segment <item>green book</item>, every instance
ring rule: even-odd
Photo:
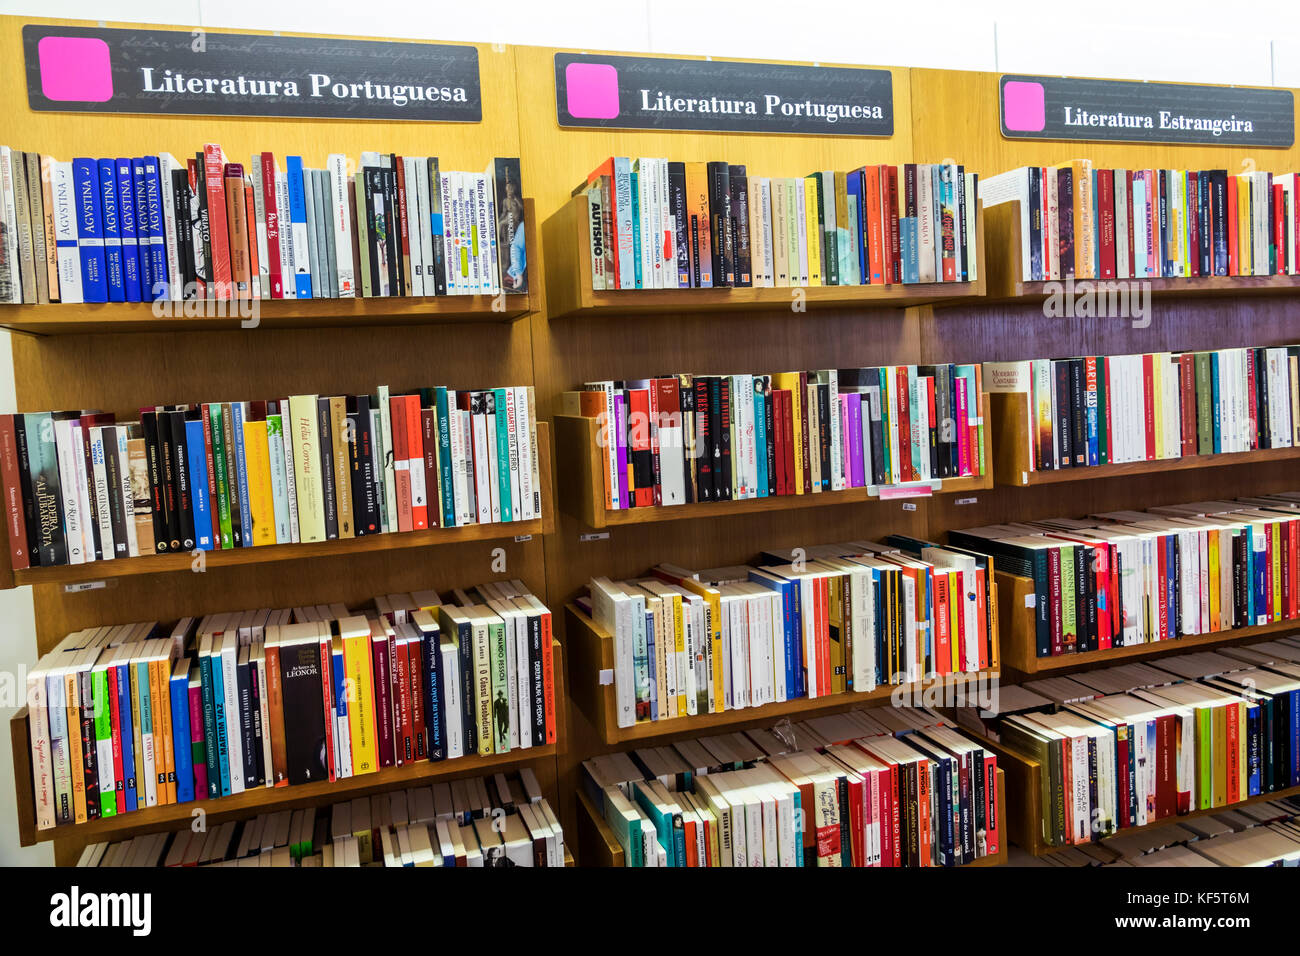
[[[512,487],[510,469],[510,448],[506,390],[502,388],[492,390],[495,411],[496,441],[496,466],[500,503],[500,522],[508,522],[514,521],[512,505]]]
[[[108,690],[107,671],[97,666],[92,672],[92,699],[94,706],[94,726],[98,761],[101,816],[106,817],[115,816],[117,812],[112,744],[111,709]]]
[[[1062,547],[1058,550],[1060,554],[1061,576],[1062,642],[1067,651],[1078,648],[1077,610],[1075,576],[1075,555],[1073,547]]]
[[[217,495],[216,503],[220,535],[220,549],[233,549],[233,535],[231,518],[230,499],[231,490],[227,480],[226,452],[222,422],[222,407],[216,403],[208,405],[211,427],[213,458],[213,466]]]
[[[632,784],[634,797],[638,805],[650,820],[654,827],[660,844],[664,848],[668,867],[675,867],[682,865],[677,861],[674,846],[672,815],[658,805],[647,783],[637,781]]]

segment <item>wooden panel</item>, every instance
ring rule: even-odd
[[[593,805],[585,792],[579,791],[576,796],[577,816],[578,857],[583,867],[624,867],[624,851],[612,829]]]

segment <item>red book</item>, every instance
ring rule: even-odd
[[[14,415],[0,415],[0,477],[3,481],[7,513],[6,526],[10,546],[12,567],[16,569],[29,568],[30,562],[27,547],[26,526],[21,481],[19,472],[20,466],[16,437]]]
[[[934,671],[941,676],[951,673],[951,643],[953,636],[950,632],[951,619],[949,606],[950,600],[949,582],[952,575],[961,573],[935,574],[935,618],[936,630]],[[958,616],[958,629],[962,629],[964,621],[964,613]]]
[[[250,274],[250,298],[261,298],[260,273],[261,266],[257,236],[257,224],[254,195],[252,186],[246,184],[244,188],[245,200],[245,213],[248,225],[249,264]]]
[[[411,639],[408,644],[408,673],[410,689],[412,724],[413,758],[418,760],[427,759],[426,718],[424,708],[423,694],[425,667],[423,660],[423,648],[421,639]]]
[[[909,401],[908,378],[908,370],[906,366],[896,366],[896,410],[898,421],[899,477],[901,483],[916,480],[911,458],[911,415]]]
[[[418,395],[399,396],[397,401],[403,405],[406,436],[405,446],[408,459],[407,475],[411,490],[411,521],[413,530],[423,530],[429,528],[429,494],[425,478],[426,468],[423,452],[423,424],[421,416],[420,399]],[[497,415],[505,414],[505,409],[497,409]]]
[[[816,591],[818,627],[817,634],[818,646],[819,694],[830,694],[832,685],[829,646],[829,581],[825,578],[818,578]]]
[[[402,396],[393,396],[389,398],[390,408],[394,471],[394,481],[397,512],[398,530],[404,532],[412,531],[412,507],[409,456],[407,452],[408,432],[406,417],[406,406]]]
[[[338,769],[335,753],[334,738],[336,731],[336,719],[333,695],[333,662],[331,633],[327,624],[321,627],[319,646],[319,672],[321,681],[325,732],[325,752],[329,781],[334,782],[337,778]]]
[[[395,763],[400,766],[411,762],[413,758],[412,719],[410,686],[409,655],[410,640],[402,636],[393,642],[393,677],[395,712],[394,722],[396,734]]]
[[[1121,829],[1135,825],[1130,816],[1130,800],[1129,777],[1127,771],[1116,774],[1118,787],[1117,816],[1117,825]],[[1130,744],[1130,736],[1133,732],[1133,726],[1129,724],[1125,735],[1117,740],[1117,767],[1128,767],[1128,756]]]
[[[1127,247],[1129,251],[1128,275],[1132,276],[1136,273],[1134,264],[1139,253],[1135,246],[1134,232],[1135,228],[1133,197],[1133,180],[1134,172],[1130,170],[1125,170],[1125,194],[1127,217]]]
[[[636,507],[649,507],[654,504],[655,490],[650,481],[651,476],[646,473],[652,463],[652,450],[649,425],[650,415],[649,392],[645,389],[629,389],[629,455],[635,455],[641,466],[633,469],[638,481],[634,494]]]
[[[553,657],[553,637],[551,612],[539,601],[532,601],[540,615],[542,647],[543,677],[545,708],[546,744],[556,743],[556,720],[555,677]]]
[[[1300,259],[1300,210],[1295,209],[1297,202],[1300,198],[1293,193],[1291,197],[1291,203],[1294,213],[1294,234],[1292,238],[1292,247],[1289,262],[1291,274],[1299,273]]]
[[[233,287],[224,177],[225,165],[224,153],[219,145],[207,144],[204,148],[205,185],[208,202],[210,245],[212,260],[208,265],[215,287],[215,299],[231,299]]]
[[[190,190],[193,195],[198,196],[199,163],[197,159],[189,159],[186,164]],[[197,275],[194,282],[195,298],[204,299],[207,293],[207,285],[202,275]],[[210,270],[211,266],[205,263],[205,271]]]
[[[1114,169],[1097,169],[1097,195],[1100,278],[1105,279],[1115,278],[1116,273],[1116,245],[1114,195]]]
[[[846,771],[845,775],[847,779],[850,844],[850,853],[851,865],[855,867],[863,867],[866,861],[864,824],[866,791],[862,777],[855,772]]]
[[[1286,273],[1285,210],[1285,198],[1283,189],[1280,183],[1272,185],[1273,201],[1273,224],[1274,228],[1273,239],[1276,253],[1275,264],[1275,274],[1282,274]]]
[[[982,770],[985,774],[986,834],[987,856],[994,856],[1000,851],[1001,823],[1002,809],[998,802],[997,771],[996,755],[985,751]]]
[[[1145,456],[1146,460],[1155,460],[1155,440],[1154,407],[1156,399],[1154,392],[1153,356],[1146,353],[1143,357],[1143,385],[1144,427],[1146,452]]]
[[[1049,599],[1050,607],[1051,635],[1051,657],[1059,656],[1065,653],[1061,606],[1060,559],[1060,549],[1052,546],[1048,551],[1050,595]]]
[[[1228,174],[1227,182],[1228,275],[1235,276],[1240,274],[1240,264],[1238,260],[1238,187],[1236,175]]]
[[[283,299],[283,281],[280,256],[280,220],[275,172],[275,162],[273,153],[263,151],[261,158],[262,189],[264,194],[264,210],[266,225],[271,299]]]
[[[899,215],[899,188],[898,183],[899,167],[891,165],[885,167],[888,179],[888,205],[885,218],[888,225],[889,254],[887,261],[888,270],[886,281],[899,284],[902,280],[900,220]]]
[[[880,178],[880,166],[867,166],[864,170],[865,199],[867,215],[867,245],[869,277],[870,284],[882,284],[887,281],[884,274],[884,250],[882,228],[884,217],[882,213]]]
[[[1156,541],[1157,561],[1158,620],[1159,640],[1169,640],[1172,636],[1172,630],[1166,583],[1168,579],[1167,558],[1167,536],[1160,536]]]
[[[394,735],[392,689],[389,644],[386,628],[381,626],[372,636],[372,659],[376,717],[375,722],[375,735],[378,760],[380,768],[394,766]]]
[[[118,669],[116,665],[110,664],[105,671],[109,702],[113,764],[112,770],[114,782],[116,809],[118,814],[126,813],[125,802],[125,783],[121,732],[122,730],[119,693]],[[99,773],[102,782],[107,769],[100,766]]]
[[[407,190],[403,157],[397,156],[392,160],[395,173],[397,196],[397,216],[395,220],[400,232],[400,251],[404,266],[404,283],[400,294],[408,296],[412,294],[410,258],[410,225],[408,221]]]

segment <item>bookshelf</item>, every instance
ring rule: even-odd
[[[543,238],[551,252],[552,267],[546,275],[551,320],[631,314],[654,314],[678,308],[702,316],[723,312],[786,311],[799,296],[810,311],[879,304],[900,307],[937,302],[959,301],[985,295],[982,217],[977,217],[976,234],[977,280],[963,283],[897,284],[878,285],[786,287],[647,290],[593,290],[590,250],[590,207],[587,197],[579,194],[565,203],[543,225]]]
[[[148,808],[84,823],[36,830],[31,775],[29,724],[25,706],[10,719],[10,738],[13,749],[15,780],[19,795],[18,810],[20,844],[27,847],[39,842],[74,840],[97,842],[160,829],[191,820],[198,813],[202,813],[210,824],[263,812],[331,804],[358,796],[462,777],[484,775],[554,760],[559,746],[551,744],[487,756],[477,754],[441,761],[419,761],[333,782],[327,781],[276,788],[259,787],[228,796]],[[559,642],[553,642],[557,707],[564,705],[562,649]]]

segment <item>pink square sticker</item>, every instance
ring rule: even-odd
[[[619,116],[618,74],[616,68],[610,64],[570,63],[565,67],[567,110],[575,118],[600,119],[612,119]]]
[[[106,42],[100,38],[47,36],[39,39],[38,54],[42,92],[47,99],[55,101],[106,102],[112,99],[114,93],[110,51]]]
[[[1003,120],[1005,128],[1010,131],[1033,132],[1042,131],[1045,127],[1045,96],[1043,87],[1039,82],[1025,81],[1007,81],[1003,87]]]

